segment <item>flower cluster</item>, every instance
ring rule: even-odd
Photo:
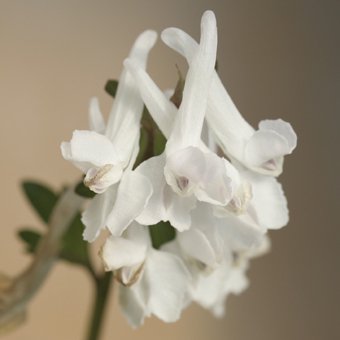
[[[269,246],[267,231],[285,226],[288,221],[287,203],[280,184],[275,177],[282,173],[283,157],[292,152],[296,145],[296,136],[290,124],[280,119],[260,121],[257,131],[247,123],[236,108],[215,71],[217,42],[216,18],[210,10],[203,14],[201,22],[201,35],[199,43],[177,27],[165,29],[161,35],[163,42],[186,58],[189,66],[180,100],[174,100],[174,94],[162,91],[146,72],[147,58],[158,37],[154,31],[146,31],[139,36],[125,62],[113,107],[106,125],[96,100],[92,99],[90,106],[90,130],[74,132],[71,140],[61,144],[63,157],[70,161],[84,173],[84,184],[97,194],[89,203],[81,217],[85,227],[83,236],[86,241],[93,242],[105,227],[110,234],[100,252],[106,271],[113,271],[119,283],[119,299],[122,310],[134,327],[143,323],[145,317],[153,315],[167,322],[177,321],[182,310],[193,301],[212,311],[216,315],[223,315],[226,296],[239,293],[249,285],[245,274],[250,259],[265,252]],[[140,152],[141,122],[144,104],[167,141],[162,153],[146,157],[137,165],[136,160]],[[157,246],[151,236],[158,232],[161,236],[165,226],[173,232],[172,236]]]

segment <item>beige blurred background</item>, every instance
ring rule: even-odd
[[[299,136],[299,145],[293,155],[286,158],[284,174],[280,177],[289,200],[291,220],[287,228],[272,233],[273,248],[270,254],[253,262],[250,272],[251,286],[243,295],[229,298],[226,317],[219,321],[200,308],[192,307],[185,311],[180,321],[170,326],[152,318],[139,330],[133,331],[121,315],[112,296],[102,339],[177,339],[278,340],[297,339],[301,340],[340,339],[340,287],[339,178],[340,79],[340,0],[295,0],[241,0],[215,1],[193,0],[151,1],[0,0],[0,100],[1,206],[0,271],[15,275],[28,264],[30,260],[14,233],[21,226],[35,226],[42,230],[42,225],[24,200],[18,183],[25,178],[40,179],[56,187],[79,177],[79,173],[59,156],[60,141],[69,139],[73,129],[87,127],[87,109],[89,98],[94,95],[98,96],[105,112],[112,104],[102,88],[108,78],[118,78],[122,62],[137,34],[148,27],[160,31],[169,26],[178,26],[198,38],[200,16],[205,9],[213,9],[217,16],[219,32],[218,60],[221,77],[240,110],[255,126],[260,119],[280,117],[292,123]],[[18,330],[3,337],[9,340],[83,340],[91,302],[91,285],[85,273],[80,269],[64,264],[58,264],[30,306],[28,322]],[[150,72],[162,87],[172,87],[176,78],[175,64],[185,65],[179,57],[159,43],[150,57]]]

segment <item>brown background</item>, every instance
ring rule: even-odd
[[[229,298],[226,318],[217,321],[207,312],[197,307],[189,308],[178,323],[170,325],[151,319],[138,331],[131,330],[117,309],[113,297],[106,321],[103,339],[165,339],[296,340],[340,339],[340,296],[339,267],[339,190],[340,39],[340,0],[303,1],[261,0],[235,1],[172,0],[168,1],[114,1],[36,0],[30,1],[0,0],[0,101],[1,206],[0,271],[15,275],[30,262],[15,234],[17,227],[31,225],[43,229],[41,224],[26,203],[20,191],[19,182],[24,178],[38,178],[57,187],[78,177],[79,173],[60,157],[59,142],[69,139],[74,128],[86,128],[88,98],[98,95],[106,113],[110,106],[110,98],[101,90],[108,77],[118,77],[122,62],[137,34],[148,27],[160,31],[169,26],[178,26],[198,37],[200,16],[205,9],[213,9],[217,15],[219,31],[218,59],[221,77],[242,113],[255,125],[260,119],[280,117],[291,122],[299,135],[299,145],[293,156],[287,158],[281,179],[289,200],[291,220],[287,228],[272,233],[273,248],[270,254],[254,262],[250,270],[251,286],[242,296]],[[58,264],[30,306],[29,321],[21,328],[3,338],[10,340],[83,340],[91,298],[91,284],[83,271],[65,264]],[[174,64],[184,65],[180,58],[159,43],[150,56],[150,73],[163,88],[173,86],[176,76]]]

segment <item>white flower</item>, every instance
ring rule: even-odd
[[[261,235],[264,236],[257,240],[257,243],[248,248],[238,249],[228,246],[228,239],[225,240],[223,256],[213,266],[209,266],[206,260],[209,256],[204,258],[204,254],[209,254],[209,243],[212,239],[212,237],[209,241],[207,237],[206,242],[198,241],[194,236],[191,248],[195,247],[195,250],[189,249],[179,238],[164,245],[162,250],[175,254],[180,257],[190,273],[192,278],[189,289],[190,296],[191,300],[199,304],[204,308],[211,310],[215,316],[220,317],[224,315],[226,298],[231,294],[237,295],[243,292],[249,285],[246,275],[250,259],[265,254],[269,249],[269,240],[265,235]],[[179,234],[191,233],[192,229],[188,231]],[[200,215],[204,219],[204,213]],[[233,229],[238,232],[236,227]],[[209,231],[210,236],[213,232]]]
[[[214,68],[216,55],[217,37],[215,17],[212,12],[206,11],[202,18],[202,24],[201,41],[189,69],[186,79],[182,102],[178,111],[141,68],[130,60],[125,61],[125,65],[135,78],[145,102],[151,114],[168,140],[164,155],[152,158],[141,164],[137,170],[152,181],[153,187],[153,194],[145,210],[137,219],[141,224],[154,224],[161,220],[169,220],[174,227],[180,231],[187,230],[190,226],[190,212],[195,206],[197,200],[223,206],[233,203],[234,197],[244,194],[238,188],[243,187],[237,171],[226,159],[219,157],[208,149],[201,141],[201,137],[210,83]]]
[[[90,127],[95,131],[74,131],[73,136],[70,142],[62,142],[61,147],[62,153],[64,158],[72,162],[86,174],[84,182],[90,189],[97,193],[102,193],[121,179],[124,170],[130,163],[134,163],[134,157],[136,157],[138,152],[140,121],[143,108],[143,103],[133,79],[125,69],[120,78],[115,101],[109,116],[108,124],[106,128],[96,99],[91,101],[90,110]],[[137,39],[130,53],[130,58],[136,62],[140,67],[145,68],[148,54],[155,43],[157,35],[154,31],[145,31]],[[101,134],[105,131],[105,135]]]
[[[101,256],[104,262],[106,270],[114,271],[116,277],[122,284],[119,288],[119,299],[121,307],[131,325],[135,327],[140,326],[143,322],[145,317],[149,317],[153,314],[165,322],[173,322],[179,319],[181,311],[188,304],[188,294],[190,279],[190,275],[183,263],[176,255],[153,249],[151,243],[148,228],[133,222],[127,229],[121,237],[110,236],[106,241],[101,252]]]
[[[283,156],[291,153],[296,146],[297,137],[290,124],[280,119],[276,120],[265,120],[260,122],[257,132],[246,122],[237,109],[221,82],[216,72],[214,73],[209,94],[208,108],[206,118],[220,145],[226,154],[232,158],[237,160],[247,167],[260,173],[277,176],[282,172]],[[162,31],[162,39],[167,45],[186,57],[190,65],[198,47],[196,42],[187,34],[181,30],[176,28],[170,28]]]
[[[143,106],[143,102],[133,79],[129,73],[124,69],[120,78],[116,96],[113,107],[110,113],[108,123],[106,128],[96,100],[91,100],[90,111],[90,126],[96,131],[74,131],[73,137],[69,143],[63,142],[61,147],[64,158],[71,161],[86,174],[84,182],[92,190],[99,193],[90,203],[82,216],[82,221],[85,226],[84,239],[91,242],[95,240],[105,226],[109,228],[112,234],[120,235],[124,230],[143,209],[152,192],[151,184],[144,176],[131,170],[139,150],[140,122]],[[154,31],[146,31],[139,36],[131,50],[129,57],[141,67],[145,69],[148,54],[155,43],[157,35]],[[105,129],[105,135],[102,134]]]

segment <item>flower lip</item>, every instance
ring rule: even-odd
[[[176,181],[177,185],[182,192],[185,191],[189,184],[189,179],[183,176],[180,176],[176,178]]]
[[[233,190],[229,171],[226,167],[225,160],[210,152],[206,153],[197,147],[187,147],[173,153],[167,157],[164,169],[164,173],[166,181],[173,191],[182,196],[189,196],[194,194],[198,200],[222,206],[226,205],[232,197]]]
[[[138,282],[143,272],[144,266],[144,261],[143,263],[137,266],[132,267],[134,268],[125,267],[118,269],[115,274],[115,277],[119,283],[126,287],[130,287]]]
[[[94,168],[90,168],[86,175],[85,179],[84,180],[84,185],[88,187],[94,186],[95,185],[97,181],[99,181],[109,172],[110,172],[113,167],[113,165],[111,164],[107,164],[102,167],[98,169]]]
[[[106,164],[101,167],[93,167],[88,170],[84,179],[84,185],[88,187],[91,190],[97,193],[103,193],[107,188],[116,183],[121,179],[123,172],[123,167],[119,164]]]
[[[252,194],[252,188],[249,182],[245,181],[243,181],[240,185],[233,197],[228,204],[227,204],[225,208],[232,213],[238,215],[240,215],[246,212],[253,195]]]

